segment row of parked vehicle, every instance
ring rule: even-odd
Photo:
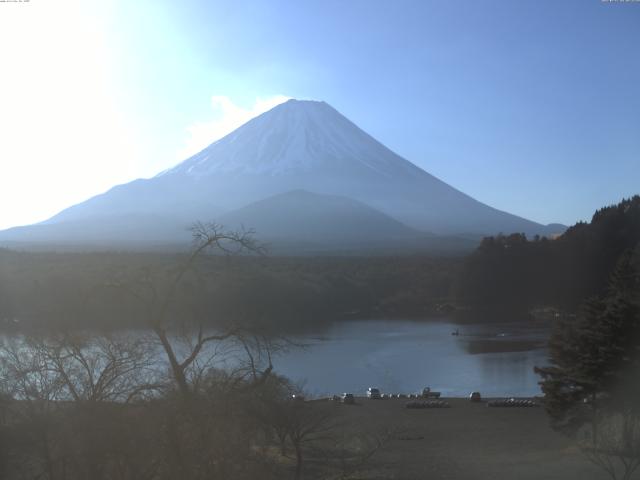
[[[421,393],[415,394],[385,394],[381,393],[379,389],[374,387],[370,387],[367,391],[367,397],[371,399],[381,399],[402,398],[400,399],[409,398],[413,399],[422,398],[439,398],[442,393],[433,391],[428,387],[424,388]]]
[[[382,394],[378,388],[370,387],[366,393],[367,398],[374,400],[385,399],[410,399],[414,401],[406,403],[407,408],[446,408],[451,406],[446,402],[438,400],[442,393],[431,391],[429,387],[424,388],[420,394]],[[487,407],[535,407],[539,405],[535,401],[527,399],[517,399],[512,397],[507,399],[494,400],[487,402]],[[341,395],[334,395],[331,400],[347,404],[355,404],[355,396],[351,393],[344,393]],[[474,391],[469,396],[470,402],[481,402],[482,398],[480,392]]]
[[[440,398],[441,393],[432,391],[428,386],[424,388],[421,393],[415,394],[391,394],[381,393],[379,388],[371,387],[367,389],[366,394],[367,398],[374,400],[395,399],[393,398],[402,399],[430,399],[428,398],[436,399]],[[341,395],[333,395],[332,400],[341,402],[347,404],[351,404],[355,403],[355,398],[354,394],[345,392]]]

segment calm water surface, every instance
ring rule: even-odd
[[[346,392],[363,394],[369,386],[376,386],[389,393],[415,393],[427,385],[447,396],[466,396],[472,391],[479,391],[485,396],[531,396],[540,394],[537,377],[533,371],[534,366],[544,365],[547,359],[546,342],[549,330],[539,325],[505,324],[457,325],[445,320],[426,321],[380,320],[365,321],[359,320],[337,324],[321,334],[300,336],[295,339],[308,345],[305,349],[291,351],[278,357],[274,364],[279,372],[298,382],[303,382],[306,391],[315,396]],[[458,328],[459,336],[451,335]]]

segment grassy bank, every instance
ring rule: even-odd
[[[465,399],[446,399],[451,408],[413,410],[405,408],[406,399],[372,400],[358,397],[355,405],[337,405],[345,424],[392,432],[389,439],[358,478],[381,479],[437,479],[476,480],[493,479],[597,480],[607,478],[597,467],[593,466],[567,438],[553,431],[549,426],[546,414],[542,408],[487,408],[486,403],[471,403]]]

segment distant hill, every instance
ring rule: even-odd
[[[219,221],[226,226],[235,229],[244,226],[252,226],[259,238],[267,240],[284,241],[290,239],[321,244],[341,244],[360,243],[365,238],[374,238],[380,241],[391,241],[412,238],[424,237],[426,234],[410,228],[391,217],[355,200],[345,197],[312,193],[304,190],[295,190],[266,198],[220,216]]]
[[[174,244],[193,221],[238,222],[241,216],[247,220],[247,227],[255,227],[273,239],[275,231],[286,232],[289,243],[307,242],[312,231],[321,236],[314,239],[318,244],[327,241],[337,247],[339,237],[354,244],[383,246],[390,240],[416,233],[479,238],[483,235],[516,232],[545,235],[559,234],[565,229],[560,225],[545,226],[485,205],[441,181],[388,149],[324,102],[290,100],[257,117],[180,164],[149,179],[141,179],[119,186],[63,211],[41,224],[0,232],[0,244],[11,242],[102,245],[111,243],[123,246],[139,244],[149,240],[156,244]],[[334,230],[329,236],[326,230],[317,228],[311,218],[325,215],[334,207],[344,215],[349,211],[352,218],[323,219]],[[316,194],[342,198],[340,209],[327,198],[292,195],[287,193],[302,190]],[[307,218],[301,210],[303,204],[313,210]],[[295,224],[303,219],[311,230],[306,230]],[[265,209],[270,214],[264,217],[255,212]],[[372,228],[376,222],[383,222],[384,228]],[[346,228],[342,234],[336,231],[341,224]],[[356,214],[363,214],[363,219],[354,220]],[[279,226],[268,225],[267,217]]]

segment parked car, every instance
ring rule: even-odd
[[[422,392],[422,397],[425,398],[438,398],[442,395],[441,394],[440,392],[436,392],[431,390],[430,387],[425,387]]]
[[[470,394],[469,399],[472,402],[480,402],[481,400],[481,396],[480,392],[476,391],[475,391]]]
[[[349,393],[343,393],[341,397],[342,403],[347,404],[354,404],[355,402],[355,398],[353,394]]]
[[[378,388],[370,387],[367,391],[367,397],[371,399],[379,399],[382,397]]]

